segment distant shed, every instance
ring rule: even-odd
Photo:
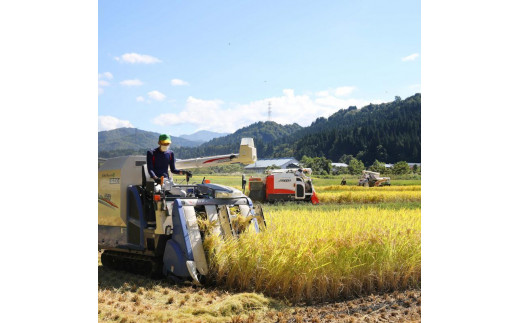
[[[299,161],[292,157],[287,157],[289,158],[267,159],[257,160],[257,162],[246,166],[245,170],[257,172],[264,172],[267,167],[274,165],[283,169],[291,168],[295,168],[299,167]]]
[[[348,168],[348,164],[344,163],[331,163],[332,167],[332,172],[337,171],[341,168]]]

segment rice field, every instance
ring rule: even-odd
[[[330,186],[326,186],[318,187],[317,191],[356,191],[371,192],[375,191],[380,192],[403,191],[421,191],[421,185],[399,186],[393,186],[371,187],[356,186],[346,185],[332,185]]]
[[[241,182],[242,178],[241,175],[215,175],[212,174],[208,175],[194,175],[190,182],[197,183],[201,183],[203,178],[208,179],[213,183],[217,183],[222,185],[231,186],[241,190]],[[313,185],[317,188],[324,186],[339,186],[343,177],[346,178],[347,185],[354,186],[358,183],[359,176],[353,175],[336,175],[334,176],[327,176],[327,178],[312,176]],[[394,176],[390,175],[392,186],[400,187],[405,186],[420,186],[421,184],[420,176],[416,175],[417,179],[403,179],[399,176]],[[183,176],[174,176],[174,179],[179,182],[183,181]],[[252,175],[250,174],[246,174],[246,180]],[[259,174],[255,174],[256,177]]]
[[[299,206],[279,206],[268,210],[266,218],[269,227],[262,234],[246,233],[238,239],[231,239],[224,241],[217,237],[207,237],[205,243],[212,268],[211,271],[216,282],[234,290],[260,292],[273,297],[289,299],[293,302],[306,301],[323,301],[343,299],[363,294],[406,289],[420,286],[421,268],[420,209],[385,210],[376,207],[328,209],[325,213],[319,207]]]
[[[365,204],[374,203],[401,202],[420,202],[421,198],[421,191],[357,191],[335,192],[322,192],[318,191],[317,195],[319,199],[320,203],[361,203]]]
[[[99,265],[98,316],[100,321],[125,322],[156,321],[191,322],[314,322],[327,321],[334,322],[365,321],[370,322],[408,320],[420,320],[421,256],[421,181],[410,180],[405,184],[376,188],[367,188],[354,185],[339,186],[340,179],[313,180],[320,201],[319,205],[292,202],[262,205],[268,228],[258,235],[248,231],[237,239],[222,240],[207,233],[204,243],[210,266],[210,286],[200,287],[175,285],[164,280],[153,280],[136,275],[106,269]],[[211,182],[240,188],[241,176],[209,176]],[[201,182],[203,178],[194,176],[193,182]],[[328,306],[329,302],[340,305]]]

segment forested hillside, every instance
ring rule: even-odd
[[[191,148],[183,147],[176,150],[176,155],[180,158],[188,158],[233,153],[237,153],[239,148],[241,138],[254,138],[258,156],[263,156],[268,154],[263,147],[270,143],[290,136],[302,128],[302,127],[295,123],[290,125],[281,125],[271,121],[265,122],[258,122],[238,130],[234,133],[223,137],[213,139],[195,148]]]
[[[335,161],[339,160],[342,155],[352,155],[366,164],[372,164],[375,159],[390,163],[404,160],[412,162],[420,162],[421,158],[421,95],[417,94],[404,100],[397,98],[393,102],[376,105],[371,104],[361,109],[354,107],[340,110],[327,119],[319,118],[309,127],[303,129],[293,137],[290,146],[294,151],[294,157],[300,158],[304,155],[311,157],[324,156]]]
[[[286,126],[282,126],[272,122],[259,122],[239,130],[231,135],[215,139],[195,148],[181,148],[177,150],[179,158],[187,158],[227,153],[236,151],[241,137],[254,137],[258,158],[287,157],[292,156],[299,159],[305,155],[311,157],[326,157],[336,162],[344,155],[351,155],[367,164],[371,164],[376,160],[392,163],[402,160],[413,162],[421,162],[421,95],[417,94],[404,100],[397,97],[395,101],[376,105],[372,104],[360,109],[354,106],[345,109],[341,109],[328,118],[318,118],[308,127],[301,127],[296,124]]]

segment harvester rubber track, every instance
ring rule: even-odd
[[[104,250],[101,256],[101,261],[104,266],[111,269],[122,270],[132,273],[151,277],[153,278],[161,276],[162,261],[160,259],[142,255],[123,252],[119,252],[110,250]]]

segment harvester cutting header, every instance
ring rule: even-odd
[[[209,183],[189,184],[189,173],[186,169],[239,163],[252,164],[257,160],[256,149],[252,138],[242,138],[239,153],[174,161],[180,174],[186,174],[186,184],[176,184],[167,176],[163,176],[157,181],[158,174],[148,171],[147,158],[143,156],[130,156],[111,158],[99,167],[98,190],[98,249],[103,251],[101,259],[104,266],[120,269],[130,269],[144,274],[163,275],[174,280],[192,280],[198,284],[208,273],[208,266],[203,247],[203,243],[206,233],[200,229],[198,220],[209,221],[213,228],[211,234],[223,237],[236,237],[245,229],[244,222],[257,232],[266,226],[261,206],[253,206],[251,199],[235,188]]]

